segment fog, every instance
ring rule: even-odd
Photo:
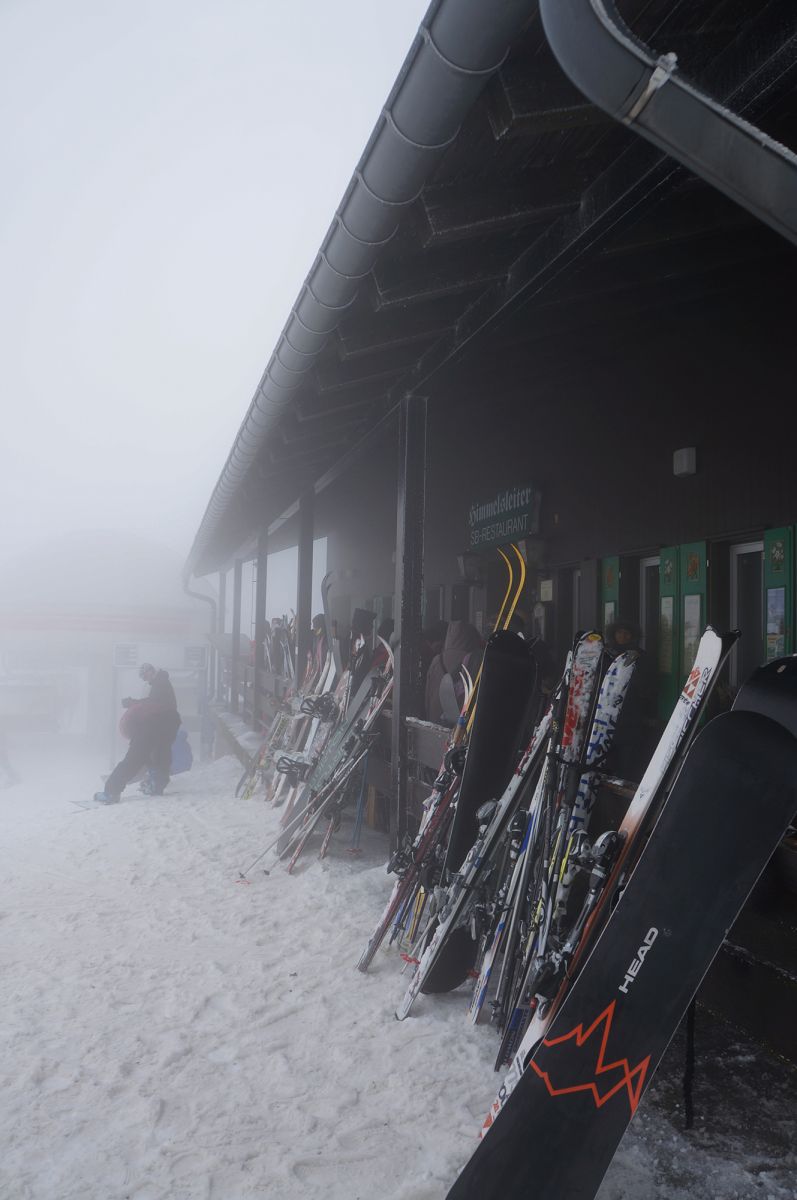
[[[5,168],[0,228],[0,327],[3,331],[3,365],[0,569],[17,552],[76,530],[105,529],[153,538],[184,560],[251,396],[427,5],[420,0],[305,0],[285,5],[261,0],[140,0],[134,5],[106,0],[4,0],[0,8],[0,151]]]
[[[262,0],[137,0],[1,0],[0,16],[0,154],[4,165],[0,220],[0,328],[3,332],[2,456],[0,469],[0,728],[17,748],[20,738],[71,735],[99,746],[103,760],[117,751],[118,698],[137,686],[137,663],[150,659],[169,670],[183,690],[185,712],[196,709],[201,647],[207,648],[210,606],[184,596],[179,575],[212,491],[269,356],[424,13],[425,0],[304,0],[285,5]],[[296,552],[285,551],[269,567],[268,616],[295,608]],[[325,544],[316,553],[314,612],[325,561]],[[244,600],[242,633],[251,634],[251,586]],[[194,585],[212,595],[216,578]]]

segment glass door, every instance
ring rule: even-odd
[[[763,629],[764,547],[763,541],[734,544],[730,549],[731,602],[730,611],[732,628],[740,629],[742,636],[732,652],[730,667],[730,678],[733,686],[737,687],[749,677],[753,671],[765,661]]]

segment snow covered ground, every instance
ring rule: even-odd
[[[496,1088],[494,1033],[464,1023],[465,996],[420,998],[409,1020],[398,1024],[391,1015],[406,981],[393,954],[380,953],[366,977],[353,968],[390,887],[384,841],[372,835],[361,860],[347,856],[345,826],[324,864],[310,851],[298,875],[252,870],[249,885],[236,879],[270,838],[280,814],[256,801],[234,800],[238,761],[227,757],[177,778],[165,798],[141,798],[133,788],[119,806],[81,811],[71,804],[95,790],[100,763],[74,758],[45,743],[15,758],[25,781],[1,793],[0,952],[3,1045],[0,1060],[0,1198],[15,1200],[440,1200],[475,1145],[476,1132]],[[680,1051],[673,1047],[600,1192],[601,1200],[792,1200],[797,1194],[793,1069],[768,1058],[705,1019],[700,1024],[695,1131],[683,1134],[679,1107]]]

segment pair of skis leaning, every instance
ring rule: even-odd
[[[467,676],[465,700],[458,721],[453,730],[437,776],[426,800],[418,832],[411,841],[408,836],[388,864],[388,872],[398,875],[388,902],[357,964],[359,970],[366,972],[384,938],[392,930],[392,941],[406,916],[414,927],[445,861],[468,848],[485,778],[489,787],[494,777],[495,764],[501,771],[516,738],[511,721],[522,720],[524,706],[530,702],[535,671],[523,639],[506,631],[525,584],[526,564],[520,549],[512,545],[498,551],[507,570],[506,590],[497,621],[475,680]],[[467,764],[479,761],[479,771],[467,770]],[[485,728],[484,716],[493,721],[493,728]],[[506,709],[507,721],[500,715]]]

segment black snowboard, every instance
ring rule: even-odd
[[[458,871],[478,834],[477,811],[482,804],[501,796],[516,767],[519,750],[528,742],[529,726],[539,704],[538,666],[525,639],[509,631],[500,631],[490,635],[485,649],[476,699],[476,711],[468,742],[467,756],[459,791],[445,861],[445,872],[450,874]]]
[[[623,894],[572,989],[514,1089],[450,1192],[446,1200],[592,1200],[667,1046],[729,929],[797,809],[797,742],[791,732],[797,711],[794,674],[772,671],[768,679],[769,713],[783,713],[782,724],[758,712],[734,711],[715,718],[697,738]]]
[[[774,720],[788,728],[793,735],[797,738],[797,700],[793,706],[784,705],[783,698],[789,692],[797,698],[797,656],[775,660],[757,669],[739,689],[733,703],[733,710],[757,712]]]

